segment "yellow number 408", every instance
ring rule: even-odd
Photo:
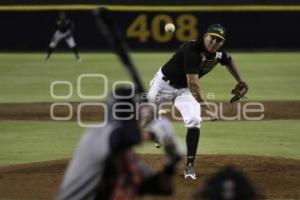
[[[167,33],[161,30],[161,25],[168,23],[173,22],[172,18],[168,15],[157,15],[152,19],[151,24],[150,31],[148,27],[148,22],[147,15],[143,14],[142,15],[138,15],[135,19],[130,25],[127,30],[127,37],[132,38],[137,38],[141,42],[147,42],[150,36],[152,36],[153,40],[161,43],[168,42],[171,40],[174,34],[172,33]],[[183,42],[192,40],[197,38],[198,34],[197,25],[197,18],[193,15],[179,15],[176,20],[176,30],[175,35],[177,40]]]

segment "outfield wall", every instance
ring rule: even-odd
[[[183,42],[193,39],[202,35],[209,24],[214,23],[222,23],[227,29],[227,34],[226,47],[232,49],[243,49],[247,50],[260,49],[299,49],[300,41],[297,37],[300,33],[300,28],[297,24],[297,19],[300,19],[300,5],[289,5],[224,5],[220,6],[204,5],[167,6],[147,5],[131,6],[125,5],[112,5],[108,6],[113,10],[116,21],[120,25],[120,29],[127,40],[131,49],[136,50],[171,50],[176,48]],[[97,31],[91,11],[99,5],[73,5],[35,5],[37,6],[4,5],[0,6],[0,17],[2,20],[2,28],[0,34],[0,50],[38,51],[46,49],[51,37],[51,32],[59,11],[66,10],[67,14],[75,23],[75,37],[80,49],[92,50],[107,49],[105,41]],[[173,35],[164,33],[163,28],[163,24],[172,21],[177,27],[176,31]]]
[[[127,1],[121,0],[1,0],[0,5],[47,5],[62,4],[60,5],[69,4],[92,4],[115,5],[169,5],[167,6],[174,5],[230,5],[255,5],[253,4],[260,5],[294,5],[299,4],[299,0],[161,0],[163,1],[155,0],[125,0]]]

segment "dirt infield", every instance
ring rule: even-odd
[[[21,103],[19,104],[0,104],[0,120],[52,120],[50,116],[50,109],[51,103]],[[264,115],[263,120],[280,119],[300,119],[300,101],[264,101],[262,102],[255,102],[263,104],[264,110]],[[245,119],[242,114],[245,105],[254,102],[243,102],[236,104],[232,107],[232,105],[228,103],[222,102],[216,102],[218,106],[222,106],[222,115],[228,117],[237,116],[241,115],[241,120]],[[81,116],[83,121],[97,121],[102,120],[103,116],[103,110],[98,106],[85,106],[81,111]],[[65,117],[69,115],[69,109],[65,106],[56,106],[54,110],[54,116],[61,117]],[[69,104],[73,105],[72,106],[72,110],[73,114],[71,120],[76,120],[77,110],[79,103],[74,102]],[[249,113],[249,116],[254,117],[260,116],[263,113],[258,112],[256,113]],[[249,106],[248,109],[252,108],[257,109],[257,108]],[[180,116],[178,112],[176,112],[176,116]],[[238,113],[238,108],[239,107],[239,112]]]
[[[181,200],[190,199],[191,195],[204,184],[205,180],[215,172],[220,169],[225,165],[232,164],[246,173],[250,178],[260,193],[264,194],[267,199],[295,199],[300,198],[300,192],[299,188],[300,182],[300,161],[298,160],[275,158],[254,156],[204,155],[200,155],[196,161],[198,179],[195,181],[185,181],[182,176],[183,162],[179,168],[176,175],[176,192],[172,197],[166,198],[158,198],[150,197],[142,198],[147,200],[154,199],[158,199]],[[59,185],[68,160],[60,160],[58,161],[53,161],[4,167],[0,168],[0,197],[12,199],[53,199]],[[160,168],[163,162],[163,157],[159,155],[141,155],[146,162],[151,163],[154,168]]]
[[[300,193],[299,187],[300,183],[300,160],[254,156],[247,156],[241,155],[237,156],[229,155],[200,155],[196,160],[196,171],[199,178],[195,181],[185,181],[182,176],[183,162],[179,168],[176,175],[176,192],[172,197],[164,198],[145,197],[144,200],[157,199],[182,200],[191,199],[191,195],[204,184],[205,180],[218,170],[228,164],[232,164],[246,173],[255,185],[259,192],[264,195],[267,199],[300,199]],[[0,168],[0,198],[17,199],[53,199],[60,183],[68,160],[60,160],[58,161],[53,161],[4,167]],[[50,117],[50,103],[43,103],[27,104],[0,104],[0,120],[52,120]],[[264,120],[277,119],[300,119],[300,101],[287,101],[285,102],[261,102],[264,106]],[[91,106],[85,108],[82,113],[84,121],[98,121],[103,119],[103,110]],[[163,159],[161,155],[142,155],[143,159],[155,168],[160,168]],[[224,102],[224,116],[232,116],[236,114],[236,106],[232,113],[230,104]],[[61,106],[55,108],[55,116],[67,116],[68,114],[66,107]],[[72,120],[76,120],[77,107],[79,103],[72,103],[73,115]],[[248,102],[242,102],[241,107]]]

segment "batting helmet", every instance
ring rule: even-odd
[[[131,120],[135,120],[137,106],[140,100],[139,96],[136,92],[132,87],[120,86],[114,90],[109,94],[107,99],[108,111],[109,119],[114,120],[122,120],[126,121]]]

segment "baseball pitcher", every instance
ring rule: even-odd
[[[196,179],[196,175],[193,166],[197,150],[200,135],[201,117],[201,107],[207,111],[207,113],[213,113],[211,108],[206,104],[201,92],[201,87],[198,80],[209,72],[219,63],[222,65],[226,66],[238,83],[236,89],[231,92],[235,95],[231,102],[238,100],[244,96],[248,89],[247,85],[241,78],[233,59],[225,49],[221,48],[225,41],[225,28],[219,24],[214,24],[209,26],[202,39],[199,39],[185,43],[179,48],[167,63],[160,68],[150,83],[150,87],[148,95],[149,100],[158,104],[165,101],[172,101],[181,114],[186,128],[187,128],[186,140],[187,148],[187,163],[184,172],[185,178]],[[217,116],[212,116],[212,120],[217,119]]]

